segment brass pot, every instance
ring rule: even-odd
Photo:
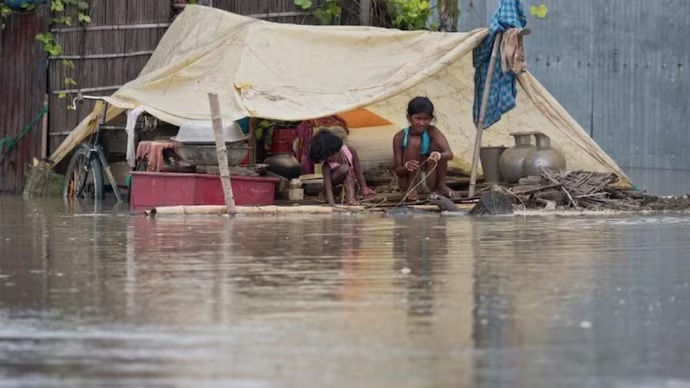
[[[531,143],[532,132],[517,132],[509,134],[515,138],[515,145],[509,148],[503,152],[499,160],[499,168],[500,174],[503,180],[508,183],[517,183],[521,178],[526,176],[524,169],[524,160],[527,154],[535,148]]]
[[[547,168],[560,170],[564,170],[566,167],[566,160],[561,152],[550,145],[550,138],[546,135],[540,132],[535,132],[534,135],[536,139],[536,147],[528,152],[524,159],[524,171],[527,176],[541,176],[541,168]]]

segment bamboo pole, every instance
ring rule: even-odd
[[[361,211],[365,210],[362,206],[344,207],[331,207],[314,205],[300,206],[282,206],[269,205],[265,206],[235,206],[235,214],[250,215],[268,215],[291,214],[328,214]],[[227,213],[227,207],[220,205],[198,205],[194,206],[170,206],[156,207],[149,210],[145,211],[145,215],[221,215]]]
[[[250,146],[249,162],[250,166],[256,166],[256,149],[257,145],[255,132],[257,125],[257,119],[252,117],[251,116],[249,127],[249,148]]]
[[[59,28],[51,29],[51,33],[58,33],[81,32],[88,31],[86,32],[97,31],[115,31],[126,30],[149,29],[155,29],[168,28],[172,23],[151,23],[149,24],[116,25],[90,26],[79,27]]]
[[[303,205],[293,206],[285,206],[267,205],[265,206],[235,206],[235,214],[240,215],[302,215],[306,214],[323,215],[355,213],[381,213],[390,210],[382,207],[348,206],[344,205],[338,206]],[[168,206],[154,207],[143,212],[146,216],[166,215],[222,215],[227,213],[227,207],[220,205],[182,205],[178,206]],[[408,208],[436,213],[441,211],[437,205],[415,205]],[[458,204],[458,207],[463,210],[470,210],[475,204]]]
[[[48,109],[48,103],[49,99],[48,94],[45,94],[43,103],[44,113],[42,118],[41,137],[41,146],[40,153],[41,161],[43,161],[47,158],[48,148],[48,141],[49,137],[48,132],[48,113],[44,112]]]
[[[76,89],[54,90],[50,91],[52,95],[58,95],[63,93],[68,94],[75,94],[81,92],[81,93],[94,92],[109,91],[121,89],[122,85],[115,85],[113,86],[95,87]]]
[[[360,21],[360,25],[364,26],[368,26],[371,25],[371,12],[372,0],[360,0],[360,15],[359,13]]]
[[[210,92],[208,95],[212,119],[213,129],[217,152],[220,173],[220,177],[222,185],[228,214],[235,214],[236,212],[234,197],[231,184],[229,166],[227,156],[227,151],[223,134],[223,126],[218,95]]]
[[[490,59],[487,77],[484,87],[481,105],[477,125],[477,130],[474,148],[468,195],[468,198],[472,198],[475,194],[475,190],[480,149],[484,127],[484,120],[487,108],[488,101],[491,84],[493,77],[498,53],[502,39],[504,33],[497,33],[494,42]]]
[[[48,60],[75,60],[98,59],[105,59],[124,58],[142,56],[152,55],[154,52],[154,50],[148,50],[144,51],[141,51],[125,53],[101,54],[79,55],[62,55],[50,56]]]

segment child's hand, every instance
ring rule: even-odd
[[[405,162],[404,166],[408,171],[412,172],[416,171],[419,167],[419,162],[416,160],[411,160],[406,162]]]
[[[377,192],[368,187],[365,187],[361,189],[362,196],[367,197],[371,195],[375,195],[376,193]]]

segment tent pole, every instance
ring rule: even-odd
[[[490,59],[486,82],[485,82],[478,120],[476,138],[475,140],[470,179],[468,198],[474,197],[476,183],[479,155],[484,127],[484,120],[487,108],[488,101],[491,84],[493,78],[495,66],[499,50],[503,35],[503,33],[497,33],[494,42]]]

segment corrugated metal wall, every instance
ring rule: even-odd
[[[35,13],[13,14],[7,21],[5,30],[0,31],[0,100],[0,139],[7,137],[16,138],[32,121],[41,112],[46,88],[46,58],[35,38],[38,33],[46,32],[48,27],[48,13],[46,7],[40,6]],[[38,120],[27,135],[19,141],[16,148],[3,157],[4,150],[0,150],[0,187],[0,192],[19,192],[23,186],[25,165],[31,162],[34,157],[40,157],[42,120]]]
[[[690,80],[685,73],[690,63],[690,45],[686,42],[690,31],[690,2],[683,0],[650,1],[646,0],[541,0],[525,2],[526,6],[545,3],[550,11],[544,20],[529,15],[528,25],[534,33],[526,39],[529,69],[590,134],[631,176],[637,184],[661,194],[683,194],[690,191],[690,133],[687,128],[690,93]],[[462,15],[459,29],[463,31],[487,25],[497,5],[497,0],[460,0]],[[687,174],[669,173],[648,169],[687,170]],[[679,176],[685,176],[684,182],[678,182]]]

